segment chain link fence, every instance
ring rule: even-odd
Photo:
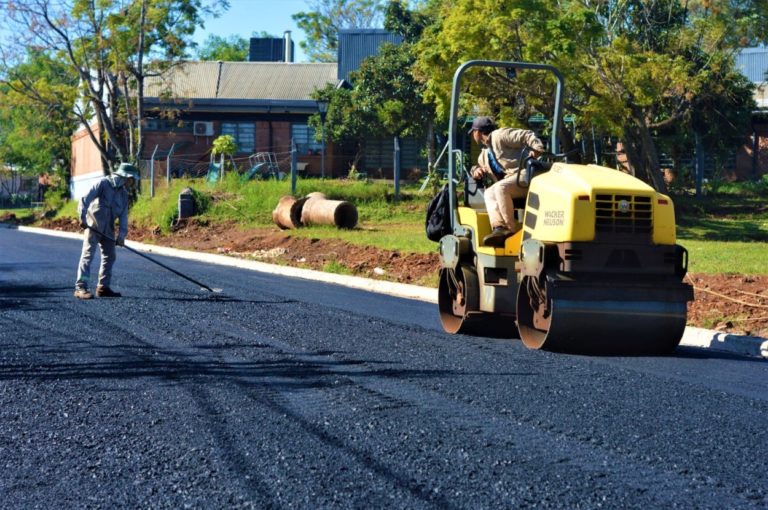
[[[0,208],[22,208],[31,207],[39,205],[43,202],[43,196],[44,188],[38,184],[38,178],[35,176],[26,176],[14,171],[0,171]]]

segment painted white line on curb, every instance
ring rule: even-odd
[[[126,243],[132,248],[144,252],[250,270],[270,274],[293,277],[339,285],[392,296],[423,301],[437,304],[437,289],[393,282],[374,280],[356,276],[340,275],[313,270],[277,265],[203,252],[195,252],[129,241]],[[735,335],[694,327],[686,327],[680,345],[685,346],[710,349],[716,351],[768,359],[768,339],[757,337]],[[18,231],[81,240],[83,234],[19,226]]]

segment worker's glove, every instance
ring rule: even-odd
[[[116,239],[116,245],[121,247],[125,245],[125,238],[121,236]]]

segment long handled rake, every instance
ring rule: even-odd
[[[222,293],[224,289],[216,288],[212,288],[178,271],[141,252],[125,245],[122,246],[131,252],[136,254],[181,277],[197,285],[202,289],[206,290],[212,293]],[[116,243],[116,240],[112,237],[99,231],[99,230],[92,226],[88,225],[88,228],[109,240]]]

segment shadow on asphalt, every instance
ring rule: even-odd
[[[676,350],[670,357],[685,359],[714,359],[738,361],[745,361],[761,363],[765,363],[766,359],[756,357],[714,350],[701,347],[683,346],[679,346]]]
[[[261,304],[293,304],[300,302],[292,299],[284,300],[250,300],[237,298],[228,296],[224,296],[220,294],[196,295],[191,295],[184,297],[150,297],[132,296],[123,294],[121,301],[127,300],[146,301],[159,301],[182,302],[190,303],[207,301],[211,302],[230,303],[240,303],[260,305]]]
[[[18,309],[33,309],[32,300],[51,297],[55,295],[60,295],[63,291],[72,290],[72,287],[52,287],[36,284],[11,284],[7,282],[0,282],[0,310],[4,311]]]
[[[354,383],[348,378],[425,379],[473,375],[446,370],[416,370],[382,369],[359,370],[360,361],[349,361],[309,362],[288,357],[268,361],[220,362],[208,360],[149,359],[133,360],[66,362],[56,363],[34,363],[6,364],[0,365],[0,379],[5,381],[18,379],[44,381],[83,380],[122,380],[146,378],[158,378],[180,383],[198,382],[204,384],[211,380],[218,382],[231,381],[253,388],[264,387],[271,391],[326,388],[337,388],[341,385]],[[510,374],[493,374],[501,377]]]

